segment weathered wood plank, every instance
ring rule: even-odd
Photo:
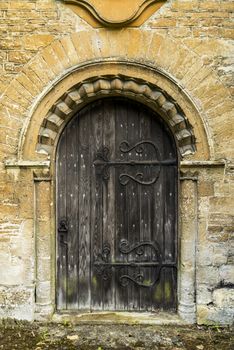
[[[66,218],[68,222],[68,235],[61,240],[58,234],[57,252],[58,256],[57,281],[57,309],[84,310],[113,310],[146,311],[176,308],[176,270],[172,267],[163,267],[159,281],[155,285],[148,288],[142,287],[130,280],[123,286],[122,275],[135,279],[142,273],[144,284],[151,284],[157,276],[158,269],[154,267],[135,267],[113,266],[111,276],[105,280],[94,265],[97,258],[101,254],[106,243],[110,249],[109,263],[153,262],[159,261],[159,257],[151,246],[144,246],[141,254],[136,250],[126,253],[120,252],[120,243],[125,239],[131,247],[140,242],[151,242],[160,245],[162,263],[171,263],[177,261],[177,166],[163,166],[157,181],[149,185],[141,184],[139,174],[142,173],[141,181],[151,181],[158,172],[159,167],[128,164],[122,165],[110,164],[109,169],[109,179],[104,179],[93,163],[98,152],[104,146],[111,150],[108,156],[111,161],[153,160],[158,157],[152,144],[144,144],[140,153],[133,149],[127,152],[120,151],[120,144],[124,141],[133,146],[141,141],[153,142],[159,150],[160,159],[176,158],[175,146],[169,132],[165,128],[160,118],[137,103],[119,98],[109,98],[94,102],[82,110],[68,125],[59,142],[57,162],[57,221]],[[129,181],[123,185],[123,173]]]
[[[78,207],[79,215],[79,287],[79,307],[82,311],[82,309],[90,309],[90,298],[91,300],[90,291],[90,222],[90,159],[89,146],[90,142],[89,133],[89,123],[90,119],[89,106],[85,110],[80,113],[79,118],[79,154],[80,158],[79,177],[79,209]]]
[[[150,210],[151,202],[151,191],[153,190],[153,186],[149,185],[140,185],[140,235],[141,241],[151,241],[151,214]],[[151,139],[151,118],[145,114],[145,110],[142,110],[140,116],[140,137],[141,141],[146,141]],[[140,291],[141,293],[140,300],[141,298],[141,309],[147,311],[151,311],[152,307],[151,292],[151,288],[141,287]],[[153,278],[152,273],[153,268],[142,268],[143,282],[145,284],[151,284]],[[152,146],[147,144],[143,144],[143,150],[141,154],[141,160],[150,160],[151,158]],[[145,261],[150,261],[151,253],[151,248],[146,246],[144,249],[144,253],[141,259]],[[151,176],[151,172],[148,166],[144,166],[142,170],[144,178],[144,180],[149,181]]]
[[[166,175],[165,169],[162,166],[159,177],[154,185],[152,193],[152,224],[152,238],[159,246],[161,252],[163,256],[164,229],[164,190],[165,192],[164,183],[164,179]],[[164,159],[164,136],[161,125],[157,116],[151,118],[151,138],[156,144],[158,151],[157,157],[160,159]],[[156,270],[152,273],[153,278],[160,278],[152,290],[152,309],[155,310],[159,309],[163,309],[164,292],[162,283],[163,277],[163,272],[162,270],[160,277],[158,269],[154,269]],[[154,170],[155,173],[160,170],[158,166]],[[155,260],[157,261],[159,258],[156,253]]]
[[[137,198],[138,196],[138,188],[139,184],[132,180],[126,185],[127,195],[127,205],[128,209],[127,213],[128,217],[128,238],[130,245],[136,245],[140,240],[140,224],[138,212],[139,212],[139,207]],[[129,145],[134,146],[139,139],[139,120],[138,109],[132,108],[132,104],[128,102],[127,108],[128,130],[128,139]],[[128,311],[135,311],[139,309],[140,293],[140,288],[136,284],[131,282],[128,288]],[[137,167],[128,166],[127,171],[131,176],[136,177],[139,170],[142,170]],[[135,148],[128,153],[128,160],[138,160],[139,156]],[[128,255],[128,261],[140,261],[140,257],[136,253],[136,249]],[[141,272],[140,268],[135,267],[127,269],[130,276],[137,276]]]
[[[116,203],[116,244],[115,249],[116,257],[116,261],[120,261],[127,262],[127,258],[126,254],[122,254],[119,249],[119,246],[122,240],[128,240],[127,214],[127,191],[126,186],[122,185],[119,180],[120,175],[128,170],[126,166],[120,166],[116,168],[116,179],[115,183]],[[116,153],[116,159],[124,160],[126,157],[124,153],[120,151],[120,145],[123,141],[128,139],[127,117],[126,112],[126,102],[119,103],[116,103],[116,135],[115,137],[116,141],[115,145]],[[126,287],[122,286],[120,282],[121,276],[128,274],[128,270],[126,267],[122,267],[115,270],[116,296],[116,310],[128,310],[128,290]]]
[[[103,242],[109,244],[110,248],[110,260],[113,261],[115,260],[115,168],[110,166],[109,173],[109,177],[108,181],[103,181]],[[115,111],[113,101],[108,99],[109,100],[103,100],[102,110],[103,114],[103,146],[108,148],[109,154],[110,159],[115,159]],[[112,273],[109,279],[103,281],[103,310],[115,310],[115,280],[114,271],[112,268]]]
[[[103,144],[103,123],[102,104],[101,100],[95,104],[90,106],[90,111],[91,115],[90,122],[90,147],[91,175],[90,179],[91,197],[91,224],[90,222],[91,228],[91,310],[103,310],[103,283],[102,276],[98,274],[96,268],[94,267],[94,263],[98,256],[102,252],[103,246],[102,234],[103,228],[103,208],[102,204],[103,200],[103,193],[102,188],[103,184],[102,176],[97,174],[97,170],[94,165],[93,162],[95,159],[97,152],[102,148]]]
[[[77,131],[78,129],[77,122],[78,124],[78,118],[76,118],[66,127],[66,136],[67,140],[66,153],[66,204],[68,216],[69,216],[67,221],[68,225],[67,246],[67,269],[68,273],[67,284],[67,309],[78,309],[78,253],[79,248],[78,243],[78,226],[77,213],[79,193],[78,188],[78,157],[79,159]]]

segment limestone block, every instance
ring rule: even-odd
[[[231,241],[231,239],[228,246],[228,256],[227,263],[230,264],[234,265],[234,240]]]
[[[27,50],[36,50],[42,47],[44,47],[51,43],[54,39],[53,35],[49,34],[32,34],[25,36],[23,39],[24,48]]]
[[[40,258],[40,263],[37,268],[37,277],[40,282],[47,281],[50,279],[51,273],[51,259],[49,258]]]
[[[197,308],[197,323],[199,324],[203,324],[207,323],[207,321],[209,313],[209,307],[206,305],[198,305]]]
[[[206,284],[210,286],[210,287],[214,286],[218,284],[220,280],[219,273],[219,271],[217,267],[209,266],[197,266],[197,279],[198,283]]]
[[[209,213],[209,197],[199,197],[198,204],[199,204],[198,208],[198,212],[199,218],[207,218],[207,217]]]
[[[234,286],[234,265],[222,265],[219,270],[220,278],[223,282],[229,284],[233,284]]]
[[[191,257],[194,258],[195,256],[195,252],[191,252],[191,241],[187,240],[181,240],[181,248],[182,246],[181,253],[181,259],[186,266],[187,268],[190,265],[191,261]]]
[[[51,222],[41,221],[37,223],[37,246],[38,256],[46,258],[50,257],[51,251],[51,244],[50,227],[50,223]]]
[[[40,281],[37,282],[36,291],[36,302],[40,304],[41,303],[49,303],[51,299],[51,282],[49,281],[38,282]]]
[[[227,308],[225,309],[211,306],[203,305],[198,305],[197,308],[197,323],[200,324],[205,324],[209,325],[215,324],[215,325],[219,324],[224,325],[233,325],[234,308]]]
[[[202,245],[199,245],[197,253],[197,265],[200,266],[208,266],[212,265],[213,261],[213,247],[209,245],[208,247],[207,244],[203,243]]]
[[[212,302],[212,293],[208,286],[205,284],[200,284],[202,285],[198,285],[197,290],[197,303],[200,304],[208,304]]]
[[[233,198],[225,197],[214,197],[210,199],[210,202],[211,212],[220,212],[226,214],[233,215]]]
[[[228,242],[225,242],[225,244],[215,244],[213,245],[213,249],[212,264],[215,266],[219,266],[227,263],[228,255]]]
[[[234,309],[234,288],[222,288],[214,290],[213,295],[213,301],[216,306],[222,308],[229,307]]]
[[[214,194],[214,183],[211,181],[201,181],[203,182],[199,183],[198,188],[198,195],[202,197],[204,197],[213,196]]]
[[[12,257],[11,255],[8,255],[8,259],[4,261],[1,265],[0,284],[4,285],[13,286],[19,284],[24,284],[24,275],[23,277],[24,269],[24,265],[22,260],[16,257]]]
[[[24,257],[23,262],[24,266],[22,274],[23,276],[24,284],[26,285],[30,285],[34,283],[35,274],[34,269],[35,260],[32,254],[28,257]]]
[[[9,61],[12,62],[17,63],[24,64],[32,57],[32,53],[30,52],[26,52],[23,50],[20,50],[16,51],[9,51],[8,58]]]
[[[43,52],[43,57],[44,59],[54,72],[55,74],[59,74],[62,69],[61,67],[62,67],[61,63],[57,56],[56,57],[55,53],[49,45]]]
[[[14,318],[18,319],[31,321],[33,320],[34,308],[33,301],[34,303],[34,287],[23,287],[19,286],[15,287],[15,286],[10,288],[1,286],[0,289],[0,318]]]
[[[211,213],[209,217],[209,222],[207,232],[207,237],[209,241],[216,242],[225,242],[231,239],[232,235],[234,231],[234,218],[232,214],[233,213],[227,214],[220,212],[216,212],[218,213]]]
[[[215,195],[218,196],[225,196],[223,195],[230,197],[228,196],[233,196],[234,192],[234,187],[230,180],[226,180],[223,182],[217,183],[216,182],[214,187],[215,191]]]

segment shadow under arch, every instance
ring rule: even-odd
[[[186,118],[182,110],[172,98],[167,93],[157,86],[140,79],[134,78],[120,74],[115,75],[103,75],[96,77],[92,77],[77,84],[62,95],[52,106],[43,120],[38,137],[37,152],[47,154],[51,154],[57,138],[67,121],[71,119],[74,114],[86,104],[96,99],[103,97],[123,96],[137,101],[148,106],[162,117],[171,129],[176,140],[181,157],[188,154],[192,154],[196,151],[195,138],[192,127]]]

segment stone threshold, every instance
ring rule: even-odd
[[[115,324],[138,325],[188,325],[188,322],[180,318],[177,314],[166,312],[151,313],[147,312],[106,312],[90,312],[80,313],[70,311],[72,312],[58,312],[54,314],[52,318],[52,322],[56,322],[61,323],[70,322],[73,324]]]

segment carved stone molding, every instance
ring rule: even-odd
[[[166,122],[172,131],[174,135],[181,156],[194,153],[196,149],[195,144],[195,137],[193,133],[192,127],[186,118],[183,112],[173,99],[164,91],[155,85],[150,84],[146,81],[121,75],[103,75],[105,76],[94,77],[81,82],[74,86],[56,101],[43,120],[38,137],[37,152],[44,154],[51,154],[55,146],[57,138],[64,126],[77,111],[92,100],[103,97],[117,96],[121,96],[136,100],[148,106],[157,112]]]
[[[164,4],[167,0],[63,0],[73,11],[90,24],[94,27],[106,26],[111,27],[121,27],[129,25],[133,25],[136,26],[140,25]]]
[[[199,175],[198,171],[192,171],[188,169],[187,171],[180,170],[180,180],[183,181],[187,180],[198,181],[198,175]]]

